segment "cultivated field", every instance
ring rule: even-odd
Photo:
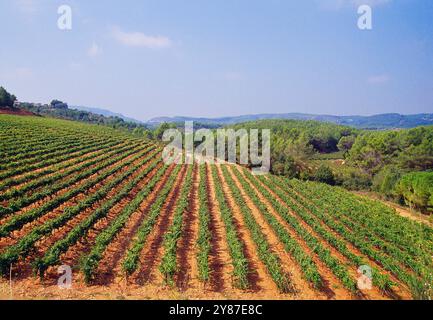
[[[181,298],[198,299],[204,298],[225,299],[399,299],[426,298],[432,278],[433,229],[400,216],[392,209],[377,202],[353,195],[341,189],[320,184],[288,180],[272,176],[255,177],[245,168],[229,165],[165,166],[161,159],[162,146],[104,127],[41,118],[0,115],[0,271],[3,276],[0,287],[0,298],[70,298],[77,299],[120,298],[163,299]],[[67,291],[57,288],[58,268],[63,264],[73,268],[73,287]],[[372,288],[359,289],[360,269],[372,271]]]

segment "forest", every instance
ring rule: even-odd
[[[351,190],[375,191],[386,199],[410,206],[424,212],[433,212],[433,185],[432,181],[433,159],[433,126],[426,126],[409,129],[379,130],[361,130],[335,124],[312,121],[282,120],[262,120],[229,126],[235,129],[267,128],[271,130],[271,155],[272,173],[290,178],[295,178],[322,182],[333,185],[339,185]]]

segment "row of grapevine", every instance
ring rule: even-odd
[[[153,203],[148,212],[147,216],[139,228],[135,236],[135,239],[128,250],[126,255],[122,263],[122,267],[125,273],[129,275],[136,271],[138,267],[140,255],[146,242],[148,236],[151,232],[161,212],[161,210],[165,203],[174,185],[178,175],[182,168],[182,166],[177,166],[175,168],[156,199]]]
[[[57,151],[55,148],[51,148],[49,152],[44,153],[38,157],[25,157],[19,160],[13,161],[9,159],[3,159],[6,161],[2,164],[0,164],[0,171],[6,171],[12,168],[26,167],[27,166],[41,162],[45,160],[63,156],[71,154],[81,150],[82,148],[90,143],[99,142],[103,142],[104,140],[100,138],[97,142],[93,139],[87,138],[88,139],[78,140],[72,141],[68,143],[64,143]]]
[[[25,149],[20,149],[14,154],[4,154],[3,161],[6,165],[15,162],[15,163],[23,159],[36,159],[40,160],[44,156],[48,154],[52,154],[56,152],[71,148],[73,146],[85,143],[92,140],[86,140],[81,137],[75,137],[67,136],[62,139],[57,138],[56,140],[52,141],[44,142],[43,144],[36,147],[32,147],[26,146]],[[5,167],[3,165],[1,168]]]
[[[272,178],[265,181],[265,184],[275,192],[297,215],[330,245],[349,260],[351,266],[357,269],[363,265],[368,265],[368,261],[352,253],[347,247],[346,243],[337,238],[328,230],[322,226],[320,219],[317,219],[306,210],[297,202],[292,199],[289,194],[285,193],[286,189],[282,188],[280,189],[278,185],[272,184]],[[393,283],[388,276],[380,272],[376,268],[372,268],[373,284],[383,291],[389,291],[393,285]]]
[[[98,151],[101,145],[105,141],[98,141],[100,142],[95,142],[85,146],[80,147],[80,150],[77,150],[77,153],[70,153],[57,158],[53,158],[49,159],[30,165],[23,166],[11,169],[5,172],[0,173],[0,179],[6,179],[11,177],[29,172],[43,168],[52,165],[57,165],[61,162],[67,161],[86,154],[89,152]]]
[[[406,253],[397,248],[393,244],[386,243],[361,226],[349,220],[337,213],[338,214],[333,215],[334,220],[339,220],[337,221],[329,222],[336,227],[341,221],[340,230],[344,230],[345,227],[348,233],[351,230],[357,230],[357,236],[362,237],[366,243],[370,243],[376,248],[391,256],[402,265],[406,265],[406,267],[422,276],[423,275],[424,267],[410,256]],[[296,201],[301,204],[313,213],[319,211],[316,215],[318,215],[323,219],[322,212],[314,205],[302,198],[290,189],[286,189]],[[325,208],[325,203],[321,205]],[[335,202],[334,204],[334,210],[335,208]]]
[[[30,251],[36,242],[46,235],[51,234],[52,231],[61,227],[71,219],[79,214],[84,210],[93,206],[97,202],[105,198],[108,192],[124,181],[140,167],[147,163],[151,159],[156,155],[153,154],[140,161],[137,165],[133,166],[123,173],[116,177],[96,192],[88,196],[77,205],[64,210],[63,214],[35,228],[29,233],[18,241],[18,244],[8,247],[6,251],[0,254],[0,269],[2,273],[6,272],[10,264],[15,262],[20,258],[24,258]]]
[[[159,157],[155,157],[155,154],[152,154],[136,167],[129,169],[125,176],[121,176],[116,180],[122,181],[126,176],[131,174],[138,168],[152,159],[152,161],[147,168],[143,170],[133,179],[126,184],[120,191],[116,192],[115,196],[106,201],[89,216],[79,224],[72,229],[64,238],[54,243],[41,259],[37,260],[34,265],[38,273],[42,276],[49,266],[60,264],[60,260],[61,254],[65,252],[87,234],[87,233],[97,222],[106,217],[112,208],[123,199],[129,195],[130,193],[137,185],[160,165],[162,161]]]
[[[358,221],[363,228],[368,228],[378,236],[387,241],[398,245],[413,256],[417,256],[425,251],[433,255],[432,229],[425,225],[413,222],[401,217],[392,209],[378,202],[360,198],[353,195],[339,188],[330,189],[325,185],[309,183],[304,183],[299,188],[298,192],[305,194],[306,192],[314,195],[311,200],[314,200],[317,204],[317,198],[323,195],[323,201],[328,204],[334,201],[339,200],[335,204],[339,206],[339,210],[350,219]],[[291,183],[297,183],[294,179]],[[351,214],[345,214],[346,210]]]
[[[185,179],[183,180],[181,193],[176,203],[176,209],[173,218],[172,224],[168,232],[164,238],[164,243],[165,253],[163,257],[159,268],[165,279],[166,283],[171,284],[173,283],[173,278],[178,269],[176,252],[177,254],[177,248],[178,242],[181,236],[184,222],[184,214],[188,207],[190,197],[193,184],[193,173],[194,167],[190,165]]]
[[[72,160],[65,163],[60,163],[56,165],[32,172],[18,176],[13,177],[5,179],[0,182],[0,191],[8,190],[4,193],[11,193],[12,187],[36,180],[43,177],[66,169],[70,167],[103,155],[113,149],[117,149],[122,145],[117,142],[109,142],[100,146],[97,151],[85,153],[82,157],[78,156]]]
[[[290,235],[281,223],[269,211],[268,207],[260,200],[258,192],[251,186],[250,181],[247,181],[239,171],[239,169],[234,169],[234,174],[257,208],[259,208],[262,214],[270,226],[271,226],[286,250],[295,260],[300,266],[305,279],[311,283],[315,287],[320,289],[323,285],[322,278],[314,262],[303,249],[301,245],[293,238]],[[248,172],[249,179],[253,179],[250,172]]]
[[[266,266],[269,273],[277,286],[281,292],[288,292],[292,290],[290,280],[281,267],[281,262],[277,255],[272,251],[266,237],[262,231],[260,226],[256,221],[251,211],[237,187],[226,166],[222,166],[222,170],[225,181],[230,189],[233,197],[239,207],[244,219],[246,225],[256,246],[257,251],[260,258]]]
[[[241,289],[247,289],[250,285],[248,278],[249,271],[248,266],[248,261],[244,253],[244,244],[240,239],[235,224],[233,215],[224,194],[222,187],[222,181],[221,183],[217,170],[217,166],[211,166],[216,198],[218,202],[219,210],[225,226],[227,243],[229,248],[233,266],[233,277],[235,286]]]
[[[81,172],[84,170],[110,158],[120,153],[127,151],[128,148],[116,150],[106,152],[100,157],[93,157],[90,161],[82,163],[80,165],[73,167],[51,176],[33,180],[21,188],[14,188],[5,193],[0,195],[0,201],[10,200],[10,199],[19,197],[19,202],[24,203],[19,205],[14,202],[15,206],[20,208],[41,198],[49,194],[54,194],[68,185],[72,185],[70,181],[77,179],[74,177],[63,183],[57,183],[72,174]],[[44,186],[52,186],[48,188],[44,187],[43,193],[39,192],[34,193],[38,188]],[[30,199],[26,202],[26,193],[31,190],[32,192]]]
[[[120,170],[125,166],[135,161],[149,152],[149,150],[145,149],[140,152],[134,157],[126,161],[123,160],[128,156],[129,152],[121,155],[115,158],[106,161],[96,167],[84,172],[77,177],[77,182],[98,172],[100,173],[95,177],[85,181],[84,183],[70,189],[59,196],[51,200],[46,202],[40,206],[27,211],[19,215],[14,215],[6,222],[0,226],[0,237],[6,237],[13,231],[18,229],[27,223],[33,221],[33,220],[42,216],[72,198],[96,185]],[[107,170],[100,172],[100,171],[109,166],[113,166]],[[134,154],[138,150],[134,150],[129,153]]]
[[[281,218],[289,224],[292,228],[306,244],[319,258],[334,274],[342,283],[346,288],[353,292],[357,291],[356,281],[353,278],[349,273],[346,266],[343,264],[331,254],[330,250],[324,247],[316,237],[311,234],[308,230],[304,228],[300,222],[295,218],[287,207],[282,203],[286,203],[286,199],[283,197],[280,199],[284,202],[281,202],[270,192],[260,184],[260,182],[265,183],[267,178],[259,177],[259,178],[250,180],[261,192],[265,199],[271,203],[276,212],[278,212]]]
[[[305,186],[300,188],[298,192],[302,193],[304,189],[308,190],[315,195],[311,200],[317,205],[317,196],[323,194],[323,205],[327,204],[334,203],[338,206],[338,211],[343,212],[337,215],[348,222],[348,223],[368,232],[367,237],[377,245],[389,250],[400,253],[405,252],[411,257],[422,260],[424,264],[432,265],[431,255],[433,252],[433,243],[429,243],[429,233],[431,233],[431,229],[424,225],[412,223],[397,215],[390,208],[372,201],[363,201],[348,194],[343,197],[344,193],[337,189],[331,193],[320,186],[310,189],[305,189],[311,184],[305,184]],[[344,212],[349,212],[352,214],[344,214]],[[341,197],[336,203],[337,197]],[[348,201],[353,202],[350,205]],[[364,214],[368,211],[368,215]],[[407,255],[405,259],[409,259]]]
[[[1,129],[4,130],[8,130],[7,136],[2,138],[0,142],[2,153],[5,157],[23,156],[28,153],[32,156],[32,152],[40,150],[48,150],[47,146],[60,142],[67,143],[79,139],[88,138],[88,134],[84,132],[74,133],[68,131],[58,130],[51,135],[49,133],[41,131],[39,135],[34,136],[34,128],[29,130],[33,130],[30,135],[23,131],[23,128],[19,128],[16,133],[12,129]]]
[[[365,237],[360,236],[358,233],[354,233],[343,224],[334,218],[342,214],[335,208],[339,206],[335,201],[332,206],[328,205],[325,211],[319,210],[313,206],[311,206],[312,212],[326,223],[330,227],[345,239],[351,243],[364,254],[381,265],[384,269],[392,273],[400,280],[411,288],[411,291],[415,294],[424,286],[424,282],[427,281],[427,283],[431,282],[429,271],[427,271],[432,269],[427,267],[422,273],[424,275],[422,280],[413,275],[413,270],[407,270],[403,268],[393,259],[378,250],[367,241]],[[327,214],[323,213],[330,212]]]
[[[197,260],[199,277],[201,281],[205,282],[209,281],[210,275],[209,256],[211,248],[211,240],[212,236],[210,230],[210,216],[208,196],[209,191],[207,184],[208,178],[208,174],[205,165],[200,165],[199,170],[199,178],[200,180],[198,189],[199,205],[198,220],[199,218],[199,226],[197,244],[198,249],[197,256]]]
[[[137,194],[133,200],[128,203],[117,216],[115,220],[111,222],[109,226],[100,233],[97,237],[94,245],[88,254],[84,257],[81,269],[85,277],[86,282],[90,282],[94,278],[94,274],[103,255],[107,247],[112,241],[116,235],[120,232],[127,222],[130,216],[139,208],[141,204],[150,194],[154,189],[157,184],[166,172],[169,167],[164,165],[159,168],[157,172],[143,189]]]

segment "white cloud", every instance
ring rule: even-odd
[[[87,54],[91,57],[95,57],[101,54],[102,53],[102,49],[94,42],[93,42],[92,46],[89,48]]]
[[[134,32],[130,33],[124,32],[117,28],[114,28],[112,32],[112,37],[120,43],[126,46],[135,47],[143,47],[152,49],[167,48],[171,47],[172,43],[170,39],[166,37],[162,36],[152,36],[139,32]]]
[[[385,74],[381,74],[379,75],[375,75],[371,76],[367,79],[368,83],[375,85],[380,84],[384,84],[389,82],[390,80],[390,79],[389,75]]]

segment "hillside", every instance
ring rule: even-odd
[[[246,115],[233,117],[211,118],[176,117],[162,117],[151,119],[148,123],[154,125],[166,122],[173,123],[189,121],[195,121],[203,124],[216,125],[222,126],[226,125],[237,124],[243,122],[270,119],[281,119],[304,120],[314,120],[322,122],[329,122],[341,125],[345,125],[361,129],[381,129],[404,128],[409,128],[426,125],[433,125],[433,114],[402,115],[398,114],[384,114],[369,116],[345,116],[323,115],[314,115],[298,113],[288,113],[286,114],[270,114]]]
[[[248,169],[235,165],[223,164],[167,165],[161,160],[162,146],[108,127],[54,119],[0,115],[0,272],[3,276],[0,288],[7,285],[12,276],[15,296],[30,298],[64,297],[67,293],[69,299],[113,297],[151,299],[177,297],[192,299],[415,299],[432,297],[431,286],[433,229],[400,216],[392,209],[379,202],[356,196],[342,189],[318,183],[287,179],[274,176],[254,176]],[[56,286],[60,266],[73,268],[73,290],[66,291]],[[372,287],[363,287],[358,284],[359,266],[367,266],[371,272]]]
[[[106,109],[90,107],[80,106],[70,106],[70,108],[76,110],[89,112],[95,114],[102,115],[106,117],[115,117],[120,118],[127,122],[137,123],[140,124],[144,124],[143,122],[133,118],[127,117],[120,113],[116,113]]]
[[[68,106],[67,104],[57,100],[53,100],[50,104],[43,104],[45,105],[24,102],[20,103],[18,109],[22,112],[29,112],[29,113],[47,117],[84,122],[85,123],[103,125],[115,128],[124,129],[131,131],[135,129],[143,131],[147,129],[146,125],[135,120],[129,121],[108,111],[100,109],[92,109],[96,112],[75,109]]]

